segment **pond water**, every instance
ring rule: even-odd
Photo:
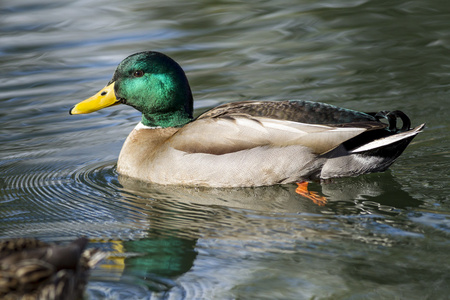
[[[101,0],[51,1],[3,0],[0,4],[0,238],[30,236],[53,242],[66,242],[84,234],[91,239],[90,246],[112,252],[92,273],[86,292],[87,299],[446,299],[450,291],[449,111],[450,107],[450,4],[446,1],[371,1],[365,0],[275,1],[135,1]],[[426,122],[427,126],[392,167],[383,173],[310,184],[310,188],[329,199],[325,206],[319,206],[295,193],[296,184],[261,188],[224,190],[157,186],[137,182],[118,176],[115,166],[122,143],[141,117],[132,107],[118,106],[84,116],[69,116],[68,111],[76,103],[92,95],[106,84],[118,63],[128,55],[144,50],[164,52],[179,62],[186,72],[194,94],[196,114],[225,102],[254,99],[301,99],[324,102],[363,111],[401,110],[409,115],[414,126]]]

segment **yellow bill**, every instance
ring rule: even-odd
[[[114,88],[115,83],[114,82],[106,86],[101,90],[93,96],[77,104],[70,110],[70,114],[85,114],[89,113],[111,106],[121,103],[116,99]]]

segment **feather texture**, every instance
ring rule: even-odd
[[[65,246],[59,246],[45,243],[32,238],[17,238],[0,241],[0,299],[81,299],[89,269],[106,256],[106,253],[100,252],[96,249],[91,249],[85,250],[88,240],[85,238],[80,238]]]

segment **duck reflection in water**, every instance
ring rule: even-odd
[[[399,209],[418,206],[422,203],[409,195],[389,172],[379,174],[373,174],[363,177],[340,179],[333,182],[311,185],[314,189],[322,191],[317,194],[327,197],[328,203],[324,206],[319,206],[295,193],[298,185],[292,184],[268,187],[225,189],[193,188],[158,185],[135,180],[124,176],[119,176],[123,197],[119,198],[124,204],[131,205],[143,215],[145,220],[136,217],[136,223],[140,226],[146,222],[146,237],[129,241],[119,241],[116,248],[123,254],[128,254],[122,262],[121,281],[127,284],[143,286],[152,292],[178,294],[185,288],[180,278],[190,271],[198,257],[197,244],[199,239],[205,241],[218,238],[223,241],[234,242],[251,241],[270,244],[275,237],[266,232],[277,232],[277,239],[286,240],[309,240],[322,239],[334,233],[312,227],[308,229],[308,223],[288,223],[291,227],[288,231],[280,218],[293,218],[307,219],[322,218],[324,214],[348,215],[374,213],[384,215],[396,214]],[[345,222],[344,218],[335,220]]]
[[[320,213],[323,209],[319,207],[339,201],[351,203],[358,201],[369,201],[378,202],[383,205],[388,205],[399,208],[420,206],[421,202],[410,196],[403,188],[389,170],[383,173],[374,173],[359,177],[341,178],[318,182],[309,183],[308,192],[313,194],[314,199],[319,197],[320,201],[315,201],[310,197],[299,192],[303,184],[290,184],[250,188],[234,188],[230,189],[174,186],[154,184],[119,175],[119,181],[126,192],[146,198],[173,200],[185,203],[191,203],[209,206],[221,206],[259,211],[276,212],[301,212]]]

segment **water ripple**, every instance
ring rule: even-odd
[[[92,236],[99,236],[101,232],[108,228],[108,234],[118,234],[117,231],[132,232],[131,227],[139,236],[139,227],[134,224],[142,218],[142,212],[128,205],[116,200],[120,192],[120,188],[114,168],[114,162],[95,163],[82,168],[72,169],[60,162],[55,164],[41,163],[31,166],[28,171],[15,174],[15,168],[14,163],[7,168],[10,175],[6,176],[3,183],[4,205],[6,209],[0,213],[3,219],[9,221],[7,232],[14,232],[14,235],[30,235],[31,233],[45,236],[56,230],[66,235],[88,234]]]

